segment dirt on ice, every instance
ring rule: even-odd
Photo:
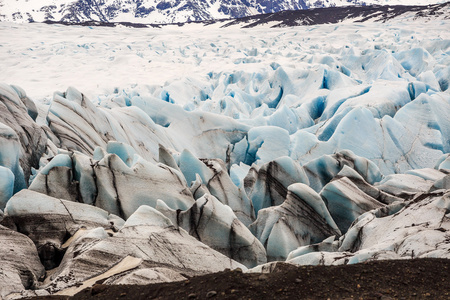
[[[60,296],[54,296],[50,299],[72,299],[76,300],[89,299],[235,299],[407,299],[450,299],[450,259],[411,259],[409,260],[395,260],[375,261],[351,265],[337,266],[296,266],[280,262],[271,274],[251,273],[243,273],[238,270],[231,270],[190,278],[184,281],[146,285],[118,285],[112,286],[99,283],[78,293],[74,297]],[[35,297],[34,299],[49,299],[48,297]]]

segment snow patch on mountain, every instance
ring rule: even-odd
[[[333,24],[285,28],[220,28],[221,24],[133,28],[0,23],[0,34],[7,34],[1,44],[0,105],[0,294],[2,298],[32,295],[69,294],[100,279],[108,283],[169,281],[226,269],[253,267],[274,260],[297,264],[350,264],[369,260],[426,257],[450,257],[450,144],[449,33],[444,31],[450,20],[412,20],[383,23]]]
[[[230,0],[209,0],[205,1],[195,0],[135,0],[131,1],[119,0],[103,0],[99,1],[89,0],[64,0],[60,1],[52,0],[39,1],[19,0],[14,1],[0,0],[0,21],[27,22],[41,22],[45,20],[69,22],[97,21],[106,22],[128,22],[154,24],[181,23],[193,21],[200,21],[233,18],[238,18],[260,14],[272,13],[281,11],[354,5],[425,5],[446,2],[439,0],[417,0],[413,1],[397,0],[325,0],[321,1],[309,0],[295,1],[291,0],[269,1],[243,0],[234,1]]]

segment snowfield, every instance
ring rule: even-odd
[[[450,32],[450,20],[419,21],[406,18],[386,23],[350,23],[273,29],[264,26],[251,29],[196,24],[143,29],[0,23],[0,233],[0,298],[9,299],[22,296],[75,293],[77,286],[89,287],[97,277],[109,284],[144,283],[182,280],[187,277],[236,267],[258,273],[276,260],[297,264],[350,264],[375,259],[403,259],[419,257],[450,258]]]
[[[72,85],[94,100],[100,95],[113,93],[115,89],[121,91],[137,84],[163,86],[174,82],[192,78],[210,84],[209,74],[223,74],[244,71],[248,73],[275,73],[270,64],[275,63],[285,68],[302,70],[329,63],[325,60],[341,65],[348,54],[362,55],[364,51],[380,49],[390,52],[399,52],[416,48],[428,49],[438,64],[447,57],[440,54],[441,48],[434,49],[434,44],[445,44],[450,37],[450,33],[444,29],[449,25],[446,20],[417,24],[407,20],[403,24],[391,23],[337,24],[283,28],[265,28],[241,29],[237,27],[218,28],[220,23],[206,27],[201,24],[192,24],[184,27],[172,26],[140,29],[121,27],[116,28],[49,25],[36,23],[26,24],[0,23],[2,72],[0,74],[0,81],[21,86],[33,100],[51,99],[54,91],[63,91]],[[366,78],[353,74],[353,78],[371,84],[375,78]],[[380,61],[376,67],[381,69],[384,65]],[[193,99],[174,99],[180,102]]]

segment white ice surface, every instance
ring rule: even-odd
[[[436,20],[425,24],[393,22],[389,23],[340,24],[272,29],[253,29],[223,28],[193,24],[183,27],[144,28],[140,29],[26,24],[0,23],[0,58],[3,63],[0,82],[21,86],[30,98],[38,102],[39,124],[47,123],[62,142],[58,147],[73,148],[72,134],[85,140],[90,152],[97,146],[106,147],[108,140],[116,140],[130,145],[143,158],[152,162],[157,160],[158,143],[177,155],[186,149],[199,158],[220,158],[228,163],[228,168],[243,163],[250,167],[254,162],[260,166],[281,156],[288,156],[304,165],[315,159],[347,149],[374,162],[383,174],[402,173],[411,169],[433,167],[442,155],[450,151],[450,94],[448,89],[450,33],[441,29],[449,24],[449,20]],[[7,150],[4,145],[0,161],[18,177],[11,160],[17,165],[16,151]],[[134,161],[133,150],[117,144],[115,150],[129,167]],[[17,102],[24,91],[10,86],[2,92]],[[188,183],[195,179],[195,172],[188,176]],[[242,174],[233,179],[237,185]],[[89,103],[77,89],[94,103]]]
[[[449,25],[447,20],[427,23],[426,27],[413,26],[409,23],[401,24],[340,24],[274,29],[267,30],[266,28],[248,29],[203,27],[194,23],[192,26],[137,29],[121,27],[114,28],[73,26],[69,27],[60,25],[0,23],[0,58],[2,62],[0,81],[21,86],[33,100],[50,99],[55,90],[65,91],[68,86],[73,86],[87,95],[90,99],[95,100],[97,96],[127,89],[137,84],[162,86],[166,83],[184,78],[191,80],[196,79],[207,84],[206,76],[210,72],[215,73],[240,71],[262,73],[271,71],[270,63],[275,62],[282,66],[300,68],[310,61],[318,61],[322,56],[335,61],[346,52],[357,55],[361,51],[377,46],[396,52],[417,47],[424,47],[429,50],[436,48],[437,42],[450,38],[450,32],[441,29]],[[435,49],[437,58],[445,54],[445,50]]]

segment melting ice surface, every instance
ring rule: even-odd
[[[448,34],[442,30],[447,21],[436,21],[427,24],[423,29],[413,23],[397,24],[346,24],[274,29],[247,29],[203,27],[196,25],[181,28],[147,29],[48,26],[41,24],[22,25],[2,23],[2,34],[8,33],[0,50],[4,65],[0,81],[23,87],[31,99],[51,102],[54,90],[64,91],[72,85],[102,108],[131,107],[140,109],[154,121],[168,140],[164,145],[179,152],[187,148],[197,157],[225,159],[227,150],[231,157],[231,163],[262,164],[282,156],[289,156],[302,164],[324,155],[347,149],[376,163],[384,175],[416,168],[431,167],[442,154],[450,151],[448,117]],[[185,135],[183,131],[195,132],[201,114],[206,120],[215,115],[213,123],[204,124],[202,130],[221,127],[226,131],[239,131],[229,144],[194,144],[190,134]],[[44,122],[47,106],[39,105],[41,113],[39,120]],[[50,113],[60,114],[50,106]],[[168,105],[159,100],[177,105]]]
[[[39,278],[45,270],[59,266],[57,273],[40,285],[43,294],[56,292],[100,274],[130,255],[141,259],[138,269],[123,277],[110,279],[110,283],[136,282],[137,278],[179,280],[180,272],[193,275],[229,268],[252,268],[268,261],[283,260],[298,264],[341,264],[381,258],[450,257],[449,233],[450,190],[450,39],[448,19],[423,23],[407,21],[387,23],[341,24],[275,29],[245,29],[192,26],[142,29],[0,23],[2,71],[0,75],[0,208],[5,227],[0,227],[0,238],[20,234],[21,252],[14,255],[17,263],[1,266],[6,274],[19,274],[23,269],[32,270],[33,278]],[[0,296],[30,288],[16,278],[10,289],[1,290]],[[90,208],[97,217],[89,220],[83,217]]]

